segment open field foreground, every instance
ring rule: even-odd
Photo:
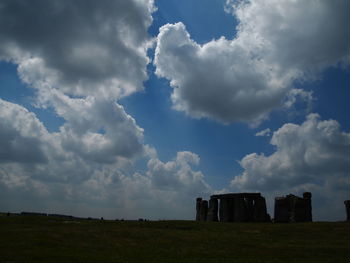
[[[276,262],[349,262],[350,254],[350,223],[335,222],[331,223],[305,223],[291,224],[253,223],[228,223],[177,221],[139,222],[87,220],[69,220],[51,217],[31,216],[0,216],[0,262],[7,262],[267,262],[271,263]]]

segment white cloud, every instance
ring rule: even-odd
[[[240,21],[238,40],[245,44],[260,48],[259,53],[268,65],[275,66],[279,74],[284,74],[295,71],[301,74],[311,73],[332,65],[349,57],[350,48],[349,46],[350,32],[349,28],[345,26],[349,21],[348,13],[350,9],[350,2],[345,0],[328,1],[318,0],[314,1],[290,0],[265,0],[261,1],[253,0],[251,1],[243,1],[234,9],[234,13]]]
[[[287,194],[290,192],[296,192],[309,191],[314,192],[315,196],[316,213],[325,218],[343,220],[343,202],[348,196],[350,188],[350,179],[349,175],[350,167],[350,133],[343,132],[340,127],[339,123],[333,120],[322,121],[317,114],[310,114],[307,118],[305,122],[300,125],[290,123],[283,125],[280,129],[273,133],[271,144],[276,147],[276,151],[268,156],[261,154],[253,153],[244,157],[240,162],[244,172],[232,180],[231,185],[234,189],[244,191],[261,191],[272,194]],[[327,206],[323,206],[321,202],[327,202]],[[333,211],[334,213],[329,213],[327,216],[327,211]]]
[[[192,196],[196,193],[201,193],[204,191],[208,192],[209,186],[205,183],[203,174],[200,171],[196,172],[192,170],[190,164],[198,165],[199,161],[199,156],[190,152],[178,152],[175,160],[164,163],[156,158],[152,158],[148,163],[148,171],[147,173],[150,178],[152,178],[152,182],[155,187],[159,189],[174,191],[187,191],[187,196],[192,194]]]
[[[284,95],[284,87],[283,80],[274,79],[267,68],[256,60],[247,59],[250,55],[244,48],[239,46],[234,42],[222,38],[208,43],[202,46],[195,43],[190,37],[182,23],[172,25],[168,24],[160,28],[155,56],[156,74],[171,80],[171,84],[174,89],[172,96],[174,107],[196,117],[210,117],[225,122],[240,120],[260,120],[266,117],[266,113],[279,104]]]
[[[115,162],[116,157],[132,158],[144,153],[143,138],[143,129],[138,126],[133,118],[125,112],[123,107],[112,100],[107,100],[89,96],[83,99],[73,99],[55,91],[46,103],[50,103],[55,109],[59,116],[65,119],[66,123],[60,128],[60,135],[65,149],[77,153],[92,161],[103,162]]]
[[[259,136],[257,137],[262,136],[270,136],[271,135],[271,131],[268,127],[267,129],[265,129],[261,131],[256,133],[255,136]]]
[[[291,89],[286,95],[284,103],[285,108],[289,109],[295,105],[297,101],[305,102],[307,105],[307,111],[311,111],[312,107],[312,102],[314,101],[313,92],[311,91],[306,91],[302,89],[298,89],[294,88],[295,89]]]
[[[349,1],[341,0],[335,2],[323,1],[315,1],[265,0],[261,1],[251,0],[252,1],[227,2],[239,22],[236,38],[230,40],[222,38],[200,45],[191,39],[182,23],[168,24],[162,27],[158,36],[155,58],[156,72],[158,76],[167,78],[173,88],[172,99],[175,109],[183,111],[194,117],[208,117],[224,122],[245,121],[258,123],[269,115],[271,110],[282,106],[284,101],[292,88],[294,80],[313,80],[320,71],[330,66],[335,66],[339,63],[345,64],[349,61],[350,47],[350,29],[346,26],[349,22],[348,13],[350,9]],[[292,100],[287,98],[288,106],[295,101],[295,97],[307,98],[300,91],[298,96],[294,96]]]

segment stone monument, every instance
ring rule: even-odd
[[[232,193],[228,194],[211,195],[209,202],[209,208],[202,202],[208,202],[199,198],[196,199],[196,221],[209,221],[232,222],[269,222],[271,217],[267,214],[266,207],[266,202],[264,197],[262,197],[260,193]]]
[[[312,222],[312,215],[311,196],[312,196],[310,192],[305,192],[302,198],[292,194],[282,197],[275,197],[275,201],[274,222],[288,223],[289,222]]]

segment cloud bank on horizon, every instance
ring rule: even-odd
[[[192,39],[184,23],[166,24],[159,28],[159,36],[150,36],[149,29],[155,16],[157,2],[152,0],[84,1],[55,0],[51,1],[35,0],[27,2],[18,0],[0,0],[0,60],[17,65],[18,78],[36,94],[31,104],[43,110],[52,109],[64,122],[57,131],[51,132],[35,114],[19,103],[0,98],[0,209],[45,210],[56,209],[50,212],[72,213],[85,216],[94,215],[105,217],[187,219],[193,218],[194,197],[208,195],[216,191],[260,191],[271,200],[278,193],[310,191],[314,193],[316,218],[342,220],[343,200],[350,198],[350,133],[344,132],[337,120],[322,120],[318,114],[309,114],[302,124],[286,123],[275,132],[268,128],[256,133],[260,137],[272,135],[270,143],[275,148],[271,154],[253,153],[241,156],[239,163],[243,173],[232,174],[232,180],[222,189],[215,190],[207,181],[204,172],[193,167],[200,167],[200,156],[187,149],[174,153],[172,160],[162,161],[158,156],[157,149],[145,142],[145,131],[125,109],[120,100],[142,91],[150,74],[148,66],[153,62],[155,74],[160,78],[166,78],[170,83],[173,108],[195,119],[205,118],[229,125],[238,122],[243,122],[255,127],[264,122],[272,112],[283,108],[292,111],[292,106],[299,100],[312,101],[312,92],[296,87],[296,83],[311,82],[319,78],[328,67],[348,69],[350,57],[349,1],[306,1],[273,0],[227,1],[223,8],[238,20],[237,34],[230,39],[222,37],[200,45]],[[146,169],[140,171],[143,162]]]

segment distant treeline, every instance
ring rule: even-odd
[[[0,212],[0,215],[11,216],[9,215],[24,216],[36,216],[49,217],[53,217],[65,219],[76,220],[104,220],[104,218],[103,217],[99,218],[85,217],[78,217],[70,215],[58,214],[45,213],[35,212],[30,212],[24,211],[20,213]],[[124,220],[123,218],[121,219],[114,219],[117,221],[133,221],[146,222],[151,220],[140,218],[136,220]]]
[[[14,213],[6,212],[8,213],[1,212],[0,214],[6,215],[8,216],[12,215],[23,216],[38,216],[49,217],[53,217],[67,219],[87,219],[92,220],[92,219],[96,220],[100,220],[97,218],[90,218],[92,217],[85,218],[81,217],[77,217],[70,215],[58,214],[52,213],[54,214],[49,213],[31,212],[24,211],[19,213]],[[103,219],[102,217],[101,219]]]

